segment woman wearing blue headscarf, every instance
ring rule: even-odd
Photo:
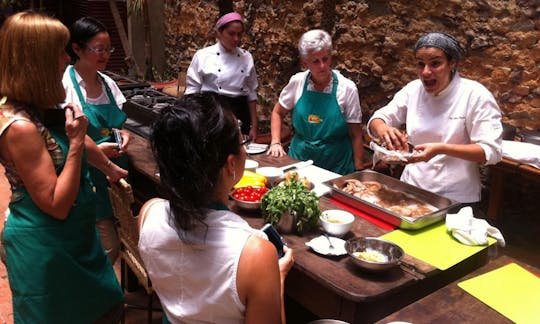
[[[500,110],[493,95],[481,83],[461,77],[457,71],[457,66],[463,56],[464,51],[456,39],[448,34],[440,33],[430,33],[421,37],[414,46],[417,72],[419,79],[412,81],[397,93],[389,104],[374,113],[368,123],[369,132],[372,137],[380,139],[389,149],[403,150],[410,141],[418,152],[410,158],[401,176],[402,181],[439,194],[463,203],[473,203],[481,200],[481,190],[479,164],[495,164],[501,160],[502,128]],[[406,134],[395,128],[406,124]]]

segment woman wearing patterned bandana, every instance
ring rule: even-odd
[[[456,39],[448,34],[440,33],[429,33],[419,39],[414,48],[418,79],[411,82],[396,94],[389,104],[375,112],[368,123],[369,134],[374,138],[378,138],[386,144],[387,148],[400,150],[406,148],[408,142],[412,143],[417,153],[410,157],[401,177],[402,181],[439,194],[463,203],[474,203],[481,199],[479,164],[495,164],[501,160],[502,128],[500,110],[492,94],[478,82],[461,77],[457,71],[458,64],[465,52]],[[406,135],[396,128],[406,123]]]

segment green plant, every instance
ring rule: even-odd
[[[297,231],[311,228],[317,225],[319,217],[321,213],[319,206],[319,199],[314,193],[307,189],[301,181],[292,178],[292,180],[283,182],[283,184],[274,187],[263,196],[261,203],[262,216],[265,221],[275,225],[278,223],[283,215],[288,212],[293,216]]]

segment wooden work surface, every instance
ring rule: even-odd
[[[288,275],[286,283],[286,294],[314,314],[322,318],[335,318],[354,323],[371,323],[425,296],[487,263],[488,259],[488,248],[444,271],[439,270],[428,264],[409,256],[404,257],[404,261],[409,267],[397,267],[382,273],[370,273],[359,270],[347,257],[332,257],[320,256],[309,249],[304,243],[323,233],[319,228],[307,233],[282,235],[288,246],[294,250],[295,265]],[[133,133],[129,149],[131,165],[130,176],[135,195],[140,195],[139,199],[143,201],[156,195],[155,185],[158,180],[157,171],[147,140]],[[359,217],[355,221],[351,231],[344,239],[356,236],[379,236],[388,232]],[[270,157],[263,153],[250,156],[259,162],[261,166],[284,166],[298,161],[287,156],[280,158]],[[261,228],[264,223],[259,213],[249,213],[233,208],[232,209],[243,217],[253,228]],[[320,206],[322,210],[337,208],[324,195],[320,200]]]
[[[460,282],[491,271],[511,263],[515,263],[534,273],[539,274],[540,270],[516,260],[508,256],[501,256],[488,264],[458,280],[404,308],[394,313],[379,321],[378,323],[383,324],[395,321],[401,321],[413,323],[504,323],[514,323],[456,285]]]
[[[504,200],[503,195],[505,180],[507,176],[517,177],[515,176],[521,177],[529,181],[540,182],[540,169],[530,166],[508,158],[503,158],[501,162],[490,166],[491,175],[490,184],[490,195],[487,213],[488,218],[495,221],[499,220]]]

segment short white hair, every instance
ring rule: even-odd
[[[319,29],[315,29],[307,32],[302,35],[299,41],[298,46],[299,53],[301,58],[304,59],[309,55],[313,53],[317,53],[325,50],[332,51],[332,40],[330,36],[326,31]]]

